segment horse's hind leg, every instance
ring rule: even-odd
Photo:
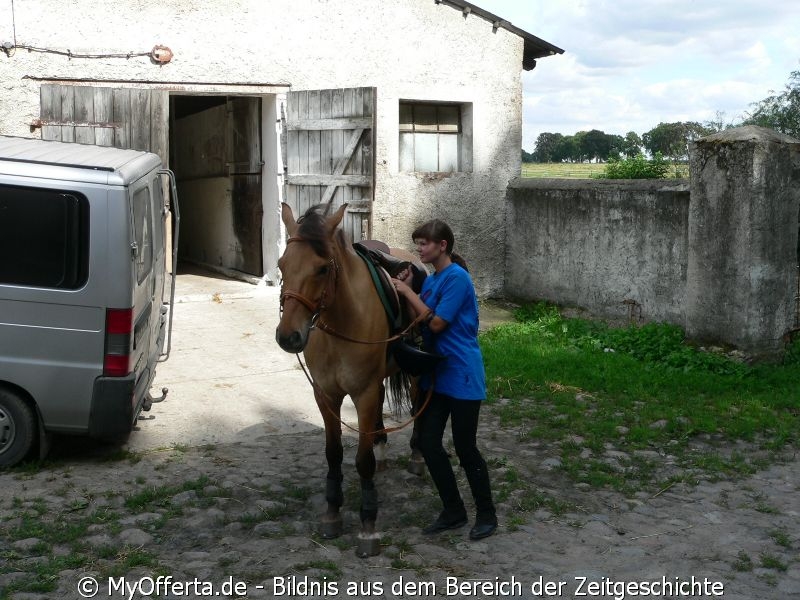
[[[342,398],[337,399],[335,405],[328,403],[326,409],[326,399],[321,397],[315,391],[315,396],[325,424],[326,446],[325,450],[328,467],[326,482],[326,493],[327,509],[321,520],[321,536],[326,539],[340,537],[343,528],[340,510],[343,500],[342,482],[343,478],[342,471],[343,450],[341,438],[341,425],[337,417],[340,412]]]
[[[373,445],[373,449],[376,461],[376,469],[378,472],[386,470],[388,465],[387,452],[387,446],[388,438],[387,434],[383,431],[384,427],[383,416],[383,408],[386,391],[385,385],[381,384],[380,389],[380,397],[376,421],[374,426],[374,430],[380,432],[375,435]]]

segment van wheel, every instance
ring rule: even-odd
[[[7,390],[0,389],[0,468],[13,466],[25,458],[33,447],[36,431],[36,419],[33,409],[17,395]]]

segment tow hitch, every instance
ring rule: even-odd
[[[161,389],[162,395],[156,398],[153,397],[149,391],[144,401],[142,407],[142,411],[149,411],[154,403],[158,403],[163,401],[166,399],[169,389],[165,387]]]

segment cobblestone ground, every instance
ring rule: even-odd
[[[263,437],[255,443],[168,449],[120,456],[109,449],[75,447],[72,442],[56,448],[57,461],[39,470],[0,473],[0,599],[77,598],[93,595],[92,578],[97,582],[96,597],[163,598],[227,597],[386,598],[454,597],[458,598],[715,597],[749,600],[800,596],[800,535],[798,531],[800,464],[794,457],[744,480],[679,484],[659,492],[639,492],[632,497],[576,485],[557,469],[545,446],[518,440],[485,411],[480,439],[492,473],[501,526],[494,537],[470,543],[467,528],[429,538],[419,532],[437,513],[437,502],[430,481],[405,472],[407,431],[392,436],[389,470],[379,473],[381,555],[366,559],[356,558],[354,537],[358,529],[358,485],[354,468],[355,440],[346,436],[345,533],[339,540],[322,540],[316,533],[318,516],[323,509],[324,457],[322,432]]]

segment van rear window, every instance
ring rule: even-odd
[[[65,191],[0,185],[0,284],[5,284],[67,289],[77,289],[85,284],[88,276],[89,208],[88,200],[79,193]]]

